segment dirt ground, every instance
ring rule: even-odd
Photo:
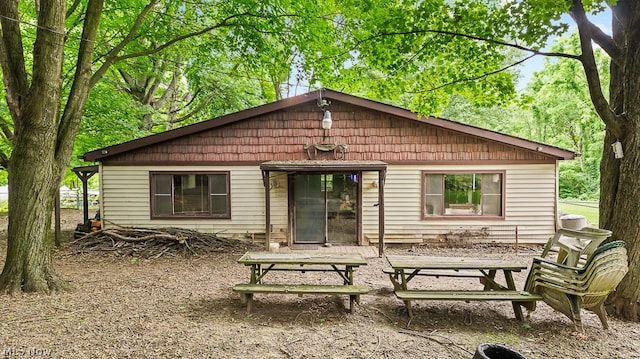
[[[255,309],[250,315],[230,288],[235,284],[248,281],[249,270],[236,262],[242,253],[213,254],[199,257],[166,256],[149,260],[93,254],[75,254],[69,243],[55,254],[55,270],[73,285],[74,291],[47,294],[23,294],[0,297],[0,357],[25,356],[44,356],[56,358],[380,358],[471,358],[480,343],[501,343],[529,358],[640,358],[640,325],[610,318],[610,330],[604,331],[594,313],[583,311],[585,334],[576,333],[570,320],[541,303],[525,322],[516,321],[509,302],[415,302],[415,318],[410,323],[402,303],[394,297],[389,279],[381,271],[387,264],[384,258],[372,257],[355,274],[355,283],[367,285],[371,293],[363,296],[354,314],[348,314],[346,297],[278,295],[257,295]],[[517,255],[511,247],[483,247],[482,248],[447,250],[430,248],[388,249],[388,253],[401,254],[489,256],[530,264],[531,257],[539,253],[537,249],[521,250]],[[81,211],[64,211],[63,229],[72,230],[82,217]],[[471,279],[439,279],[431,281],[439,286],[478,286]],[[4,262],[6,247],[6,231],[0,234],[0,267]],[[295,280],[314,281],[317,274],[305,273]],[[523,271],[515,279],[521,288],[527,273]],[[1,228],[6,229],[6,222],[0,222]]]

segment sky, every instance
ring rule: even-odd
[[[544,65],[544,56],[536,56],[519,66],[519,68],[522,77],[516,87],[519,90],[523,90],[531,79],[533,73],[542,69]],[[607,34],[611,34],[611,12],[607,7],[606,11],[595,16],[589,16],[589,19]],[[577,28],[572,18],[568,15],[562,15],[561,21],[569,24],[570,28],[567,34],[573,33]],[[548,50],[553,41],[552,38],[546,50]]]

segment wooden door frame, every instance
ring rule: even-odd
[[[294,244],[305,244],[303,243],[295,243],[296,236],[295,195],[295,180],[296,176],[305,175],[312,175],[314,174],[325,175],[357,174],[358,180],[356,187],[356,194],[357,200],[356,209],[356,224],[355,245],[362,245],[363,241],[362,228],[362,171],[331,171],[329,172],[300,172],[288,173],[287,178],[288,190],[287,188],[288,204],[288,227],[289,229],[288,242],[289,247]],[[327,242],[321,243],[308,243],[311,244],[322,244]],[[325,209],[327,205],[325,195]],[[326,227],[325,228],[325,236],[327,236]],[[329,219],[326,217],[325,221]]]
[[[384,207],[384,192],[387,164],[380,161],[322,161],[300,160],[298,161],[271,161],[265,162],[260,165],[265,191],[265,249],[269,251],[270,245],[271,213],[270,176],[270,172],[284,172],[288,173],[303,172],[362,172],[373,171],[378,172],[378,202],[379,206],[378,225],[378,249],[379,257],[382,257],[384,253]],[[359,243],[363,238],[358,238]],[[357,220],[361,223],[362,219]]]

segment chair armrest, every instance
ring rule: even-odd
[[[538,257],[534,257],[533,260],[533,264],[539,263],[543,263],[551,265],[560,268],[570,270],[578,271],[578,272],[583,270],[585,268],[579,267],[569,266],[564,264],[558,263],[555,261],[546,258]]]

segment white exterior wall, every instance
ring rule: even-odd
[[[100,166],[101,187],[101,214],[105,228],[116,225],[142,227],[182,227],[210,233],[220,232],[224,236],[243,236],[248,234],[265,232],[265,200],[262,174],[258,166],[211,167],[191,166]],[[151,219],[150,204],[150,172],[154,171],[182,172],[187,171],[230,171],[231,219]],[[287,182],[285,176],[285,180],[278,179],[278,184],[271,189],[271,224],[275,232],[287,231]]]
[[[555,164],[536,164],[526,165],[479,165],[403,166],[389,165],[387,172],[385,188],[385,234],[394,234],[421,235],[426,239],[434,239],[451,231],[470,229],[475,230],[485,227],[489,228],[490,234],[486,241],[515,243],[515,232],[517,227],[518,242],[523,243],[545,243],[556,230],[557,189],[556,168]],[[485,219],[421,219],[421,176],[423,170],[448,172],[453,171],[505,171],[505,220]],[[377,173],[366,173],[363,177],[363,234],[377,236],[378,228],[378,207],[373,206],[378,200],[378,188],[372,185],[377,179]]]
[[[457,229],[477,229],[488,226],[492,232],[487,241],[514,243],[516,226],[520,243],[544,243],[555,232],[557,200],[557,170],[555,164],[511,165],[444,165],[440,166],[402,165],[390,165],[387,171],[385,187],[385,234],[396,234],[421,235],[427,240]],[[248,234],[265,232],[265,204],[262,174],[258,166],[209,167],[149,166],[100,166],[101,214],[105,228],[116,225],[143,227],[183,227],[205,232],[219,232],[223,235],[241,237]],[[470,220],[421,220],[421,175],[423,170],[436,171],[505,171],[505,220],[486,219]],[[172,219],[150,220],[150,178],[148,173],[153,171],[229,171],[231,179],[231,219]],[[362,234],[377,236],[379,207],[374,206],[378,201],[378,172],[364,172],[362,183]],[[287,211],[287,178],[285,173],[270,172],[272,233],[286,234],[288,230]]]

